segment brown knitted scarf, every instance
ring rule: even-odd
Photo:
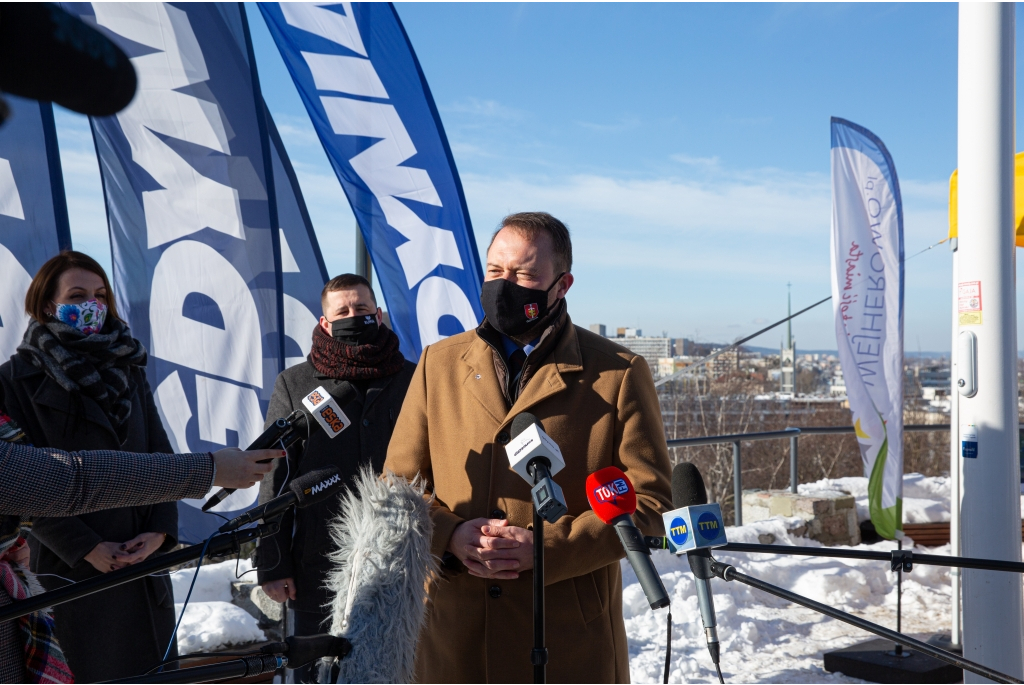
[[[315,370],[321,375],[342,380],[360,380],[381,378],[395,374],[402,369],[405,359],[399,349],[399,340],[396,334],[387,327],[381,325],[376,339],[371,343],[360,345],[349,345],[338,341],[326,333],[318,326],[313,330],[312,348],[309,359]]]

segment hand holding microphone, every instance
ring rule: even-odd
[[[256,483],[262,481],[263,477],[273,469],[272,461],[286,456],[286,452],[279,449],[242,450],[238,448],[225,448],[212,453],[216,471],[213,485],[225,488],[240,489],[251,487]]]

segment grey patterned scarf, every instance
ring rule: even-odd
[[[65,390],[74,395],[79,393],[96,401],[110,421],[122,445],[126,441],[128,420],[131,409],[131,390],[128,377],[131,366],[146,366],[147,353],[143,345],[132,337],[129,328],[117,318],[109,317],[102,332],[85,335],[71,326],[55,320],[43,324],[33,319],[29,324],[18,351],[34,365],[42,370]]]

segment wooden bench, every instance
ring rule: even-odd
[[[903,531],[906,535],[913,539],[917,545],[927,547],[935,547],[950,543],[950,522],[943,522],[941,523],[909,524],[904,524]],[[1024,542],[1024,522],[1022,522],[1022,542]]]

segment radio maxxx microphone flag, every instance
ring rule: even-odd
[[[627,558],[634,571],[652,609],[669,606],[670,600],[651,557],[651,551],[642,534],[633,522],[632,515],[636,508],[636,493],[626,474],[616,467],[610,466],[589,475],[586,482],[587,497],[593,511],[604,523],[613,526],[626,552]]]
[[[69,224],[52,107],[51,103],[4,95],[11,115],[0,129],[0,272],[3,276],[3,283],[0,287],[0,359],[6,360],[11,357],[22,340],[28,321],[25,311],[25,296],[32,278],[45,261],[71,246]]]
[[[868,480],[869,515],[878,533],[889,540],[902,534],[903,434],[903,336],[904,264],[903,215],[899,183],[891,155],[881,140],[867,129],[842,119],[831,119],[832,220],[831,231],[832,300],[838,352],[857,439]]]
[[[483,316],[480,300],[481,266],[461,184],[439,116],[424,75],[393,5],[389,3],[259,3],[261,10],[356,217],[376,271],[403,354],[415,362],[426,345],[476,326]]]
[[[74,3],[66,7],[109,37],[128,54],[138,76],[138,92],[130,105],[115,116],[91,119],[103,181],[113,256],[114,285],[120,311],[151,355],[147,372],[156,406],[176,452],[213,450],[225,445],[248,445],[259,435],[277,374],[284,368],[285,340],[280,238],[269,137],[244,14],[238,3]],[[222,518],[198,510],[204,500],[187,500],[179,508],[179,539],[186,543],[201,540],[220,525]],[[236,493],[217,508],[229,518],[252,505],[258,494],[257,486]]]

